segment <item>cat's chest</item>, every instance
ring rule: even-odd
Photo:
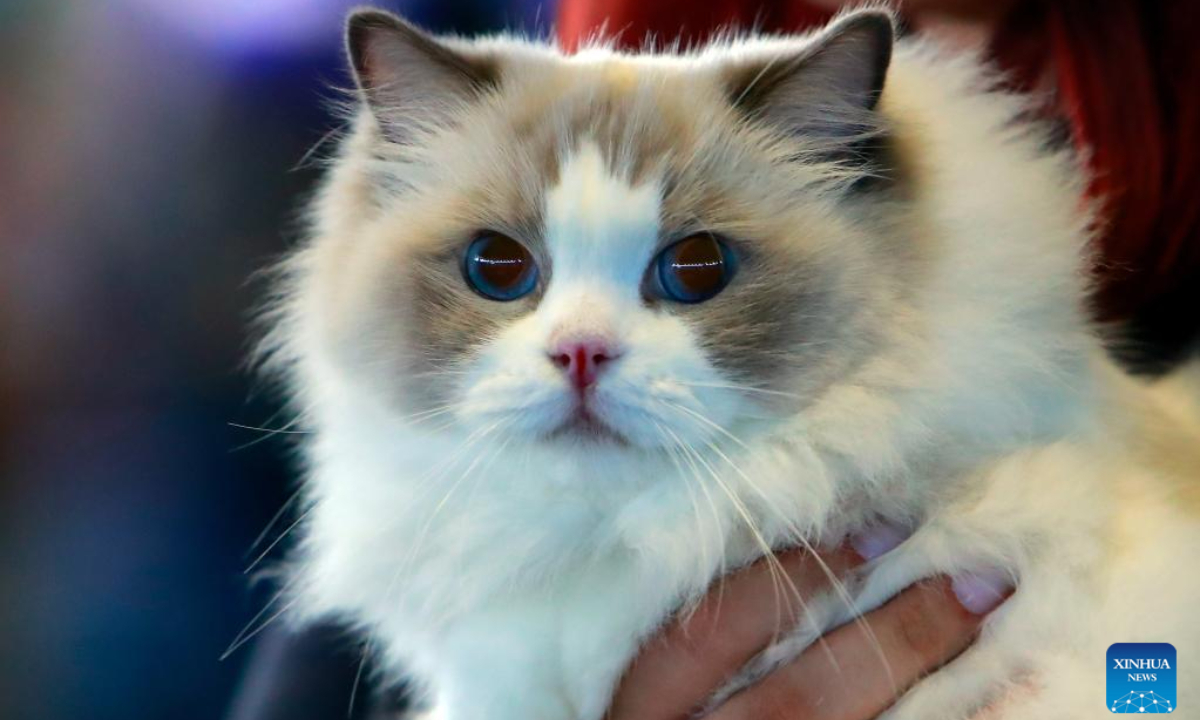
[[[703,508],[681,478],[658,466],[590,467],[559,459],[548,461],[490,448],[454,455],[454,449],[430,444],[405,447],[394,444],[389,448],[349,446],[324,454],[307,481],[312,503],[305,529],[307,547],[327,583],[355,586],[361,602],[368,598],[407,599],[444,608],[473,601],[507,588],[605,562],[626,553],[683,552],[697,548],[702,537],[716,544],[726,524],[719,510]]]

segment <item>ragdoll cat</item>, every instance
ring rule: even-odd
[[[969,571],[1005,572],[1020,583],[971,648],[902,697],[887,718],[963,718],[985,709],[1008,718],[1098,718],[1102,709],[1106,646],[1115,642],[1173,642],[1179,650],[1179,707],[1197,713],[1197,578],[1186,570],[1199,540],[1195,437],[1107,360],[1083,313],[1090,217],[1077,164],[1048,143],[1020,98],[1002,93],[978,62],[895,37],[888,11],[864,8],[807,37],[729,37],[690,52],[624,54],[597,45],[570,56],[535,41],[436,39],[381,11],[356,12],[347,36],[361,104],[312,211],[312,238],[285,266],[267,350],[310,429],[304,513],[285,591],[296,618],[332,617],[361,629],[393,678],[412,673],[445,720],[599,720],[639,643],[723,573],[776,549],[831,542],[881,520],[916,528],[910,540],[847,582],[845,597],[808,598],[813,626],[787,643],[793,654],[818,632],[874,607],[922,576]]]

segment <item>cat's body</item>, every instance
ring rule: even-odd
[[[314,240],[290,263],[270,349],[288,373],[312,436],[305,517],[288,590],[303,617],[331,616],[362,629],[395,677],[412,672],[445,720],[600,720],[618,676],[649,633],[722,574],[774,548],[832,542],[880,518],[918,528],[912,539],[846,585],[864,612],[920,577],[996,567],[1020,581],[971,650],[923,682],[888,713],[890,719],[964,718],[988,706],[1004,717],[1100,717],[1107,644],[1173,641],[1180,653],[1180,708],[1196,713],[1199,580],[1183,570],[1200,536],[1197,459],[1184,419],[1167,416],[1143,388],[1110,365],[1083,316],[1088,214],[1077,168],[1020,120],[1020,99],[992,92],[975,62],[901,42],[888,65],[891,27],[882,13],[852,15],[820,39],[735,40],[689,56],[622,56],[600,48],[572,57],[514,39],[440,45],[377,13],[352,19],[350,45],[369,101],[316,204]],[[721,234],[739,256],[736,275],[702,304],[671,304],[645,280],[663,247],[699,229]],[[481,297],[465,285],[463,249],[481,229],[499,229],[524,243],[540,265],[535,290],[509,303]],[[606,343],[577,397],[555,361],[563,337]],[[819,628],[845,622],[849,606],[833,596],[807,599]],[[805,632],[757,660],[759,672],[813,639]]]

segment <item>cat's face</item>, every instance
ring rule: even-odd
[[[331,341],[344,371],[403,415],[428,424],[497,435],[515,442],[612,444],[653,449],[726,437],[730,428],[795,414],[870,355],[895,281],[895,268],[876,261],[888,249],[889,214],[897,207],[895,182],[881,178],[887,143],[872,114],[886,68],[891,29],[885,16],[868,14],[844,23],[794,57],[587,60],[498,45],[449,47],[383,15],[370,12],[351,21],[351,52],[371,113],[360,118],[366,134],[343,162],[363,174],[364,207],[350,214],[326,289]]]

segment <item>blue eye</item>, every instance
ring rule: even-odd
[[[525,247],[513,239],[498,233],[486,232],[477,237],[467,249],[464,261],[464,275],[467,282],[476,292],[490,299],[500,301],[510,301],[518,299],[530,293],[536,286],[539,273],[533,257]]]
[[[732,279],[735,268],[735,259],[731,250],[715,236],[707,233],[697,233],[677,242],[662,251],[654,261],[652,268],[658,291],[664,298],[682,303],[698,303],[710,299],[720,293]]]

